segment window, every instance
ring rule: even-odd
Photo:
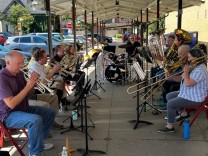
[[[33,42],[36,43],[42,43],[47,42],[45,40],[39,37],[34,36],[33,38]]]
[[[13,40],[13,41],[17,43],[19,42],[19,37],[18,37]]]
[[[20,43],[31,43],[31,38],[29,37],[21,37],[20,39]]]

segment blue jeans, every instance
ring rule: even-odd
[[[44,145],[43,140],[46,139],[51,129],[51,127],[56,115],[54,110],[50,108],[48,108],[37,106],[29,106],[29,108],[25,111],[15,111],[10,113],[7,118],[4,119],[4,123],[6,127],[20,128],[24,128],[28,130],[29,141],[30,149],[30,155],[42,153],[40,152],[44,151]]]

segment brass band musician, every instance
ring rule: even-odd
[[[204,100],[207,95],[208,85],[208,72],[206,66],[206,61],[204,52],[200,49],[191,49],[188,53],[188,60],[190,65],[186,64],[183,68],[182,80],[180,85],[180,89],[179,91],[171,92],[167,95],[167,101],[168,99],[167,105],[168,119],[166,127],[158,130],[160,131],[157,131],[161,133],[166,133],[175,132],[174,126],[173,125],[175,120],[176,114],[176,110],[182,109],[186,106],[199,106]],[[189,117],[189,113],[188,115],[187,112],[183,111],[180,115],[179,119],[175,121],[180,121],[185,119]]]
[[[58,65],[53,65],[55,66],[51,69],[49,73],[46,73],[45,67],[44,66],[47,62],[47,54],[45,50],[41,49],[38,49],[33,53],[34,61],[29,67],[29,71],[33,71],[37,72],[40,76],[42,78],[49,79],[47,80],[53,79],[54,74],[60,70],[60,66]],[[63,80],[58,80],[58,83],[56,87],[54,87],[58,89],[56,89],[56,93],[58,97],[59,101],[61,101],[63,94],[63,92],[65,89]]]
[[[80,63],[80,58],[76,53],[74,47],[71,45],[66,45],[65,50],[64,48],[65,56],[61,59],[60,64],[63,65],[64,65],[65,69],[72,72],[73,73],[75,73],[70,75],[65,79],[72,81],[77,81],[79,80],[81,76],[84,76],[81,74],[85,74],[84,72],[79,70],[80,66],[79,61]],[[82,87],[84,84],[85,77],[83,77],[78,86],[79,86],[79,89],[82,89]]]

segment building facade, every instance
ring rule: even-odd
[[[208,43],[208,28],[207,30],[208,22],[208,3],[206,0],[205,2],[200,5],[202,6],[196,6],[183,9],[182,20],[182,24],[181,28],[188,31],[197,31],[198,33],[198,41],[200,42],[204,42]],[[168,18],[167,16],[165,22],[166,28],[165,33],[169,33],[174,31],[177,27],[177,11],[173,12],[170,12]]]

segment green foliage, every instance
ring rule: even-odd
[[[149,25],[148,28],[148,33],[150,33],[156,31],[157,27],[157,22],[153,22],[155,23]],[[159,21],[159,30],[165,28],[165,19],[166,18],[160,17],[161,19]]]
[[[34,18],[33,17],[30,13],[28,9],[20,5],[15,5],[11,6],[9,10],[9,14],[5,16],[7,17],[4,19],[12,24],[10,25],[13,25],[16,30],[18,22],[20,22],[20,18],[24,19],[23,20],[22,23],[22,27],[26,29],[27,32],[29,32],[30,26],[33,22]]]
[[[77,18],[75,21],[76,23],[77,28],[78,26],[82,29],[85,29],[86,27],[87,31],[91,32],[95,25],[94,23],[94,25],[87,23],[86,25],[85,22],[82,21]],[[62,15],[61,17],[63,20],[72,22],[72,17],[68,15]]]

